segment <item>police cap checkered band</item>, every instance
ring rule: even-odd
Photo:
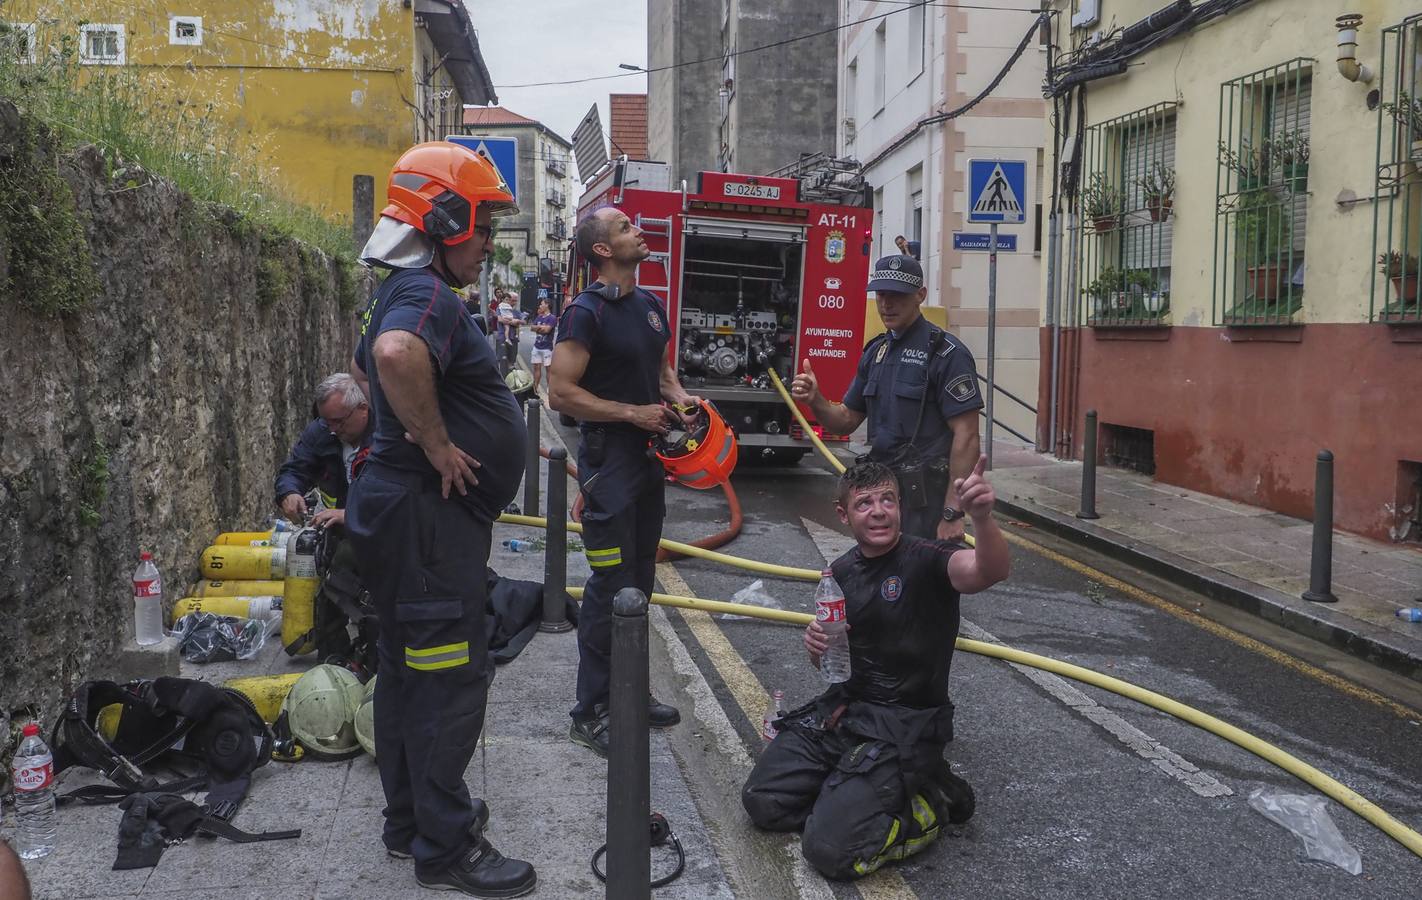
[[[922,269],[918,261],[907,255],[891,255],[877,261],[867,288],[871,292],[884,291],[902,293],[915,292],[924,286]]]

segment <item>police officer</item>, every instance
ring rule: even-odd
[[[648,596],[653,592],[655,559],[665,514],[663,468],[649,448],[649,439],[686,424],[664,401],[684,407],[701,402],[682,388],[668,351],[669,323],[660,299],[636,286],[637,265],[651,253],[641,233],[623,213],[610,207],[598,210],[580,223],[575,234],[579,255],[597,268],[600,275],[564,309],[558,327],[553,359],[549,368],[550,407],[579,420],[578,478],[584,503],[582,520],[585,551],[592,573],[586,586],[578,622],[579,666],[570,738],[606,758],[608,750],[611,600],[620,588],[635,587]],[[649,697],[649,723],[665,728],[680,721],[678,710]]]
[[[357,369],[367,377],[376,426],[369,459],[352,488],[346,524],[380,623],[380,673],[375,696],[375,747],[386,800],[383,840],[392,857],[413,858],[419,885],[482,897],[517,897],[534,890],[536,876],[530,863],[501,856],[483,835],[489,809],[470,796],[463,777],[482,728],[492,667],[487,650],[487,566],[494,520],[513,496],[522,476],[526,428],[517,404],[499,376],[493,353],[452,288],[475,282],[494,242],[491,216],[516,212],[511,195],[492,165],[471,151],[449,142],[417,144],[400,158],[390,175],[387,206],[362,255],[367,262],[392,270],[375,295],[356,354]]]
[[[867,290],[875,293],[879,316],[888,330],[867,343],[855,376],[841,404],[828,401],[820,392],[808,358],[792,382],[791,393],[797,400],[809,404],[819,422],[836,433],[851,434],[868,416],[869,457],[895,470],[901,493],[902,526],[905,533],[939,540],[960,540],[964,533],[964,511],[954,485],[971,471],[979,458],[978,411],[983,405],[978,389],[975,363],[968,348],[923,317],[920,308],[927,294],[920,264],[907,254],[884,257],[877,262]]]
[[[335,373],[319,383],[315,395],[315,408],[318,415],[306,426],[274,480],[278,508],[292,521],[300,522],[308,512],[304,495],[314,487],[320,489],[327,506],[313,517],[312,525],[343,524],[349,484],[368,451],[373,425],[366,395],[349,373]]]
[[[853,879],[923,850],[939,835],[944,820],[959,825],[972,815],[976,802],[970,785],[952,773],[942,751],[953,735],[953,705],[949,700],[948,675],[960,621],[960,594],[984,590],[1008,576],[1009,548],[991,516],[994,495],[980,461],[957,488],[974,525],[975,548],[901,534],[898,489],[891,469],[871,461],[854,465],[840,479],[837,512],[856,538],[856,546],[830,565],[845,597],[852,674],[847,682],[831,686],[821,697],[779,719],[780,731],[759,758],[742,792],[743,805],[757,827],[778,831],[803,830],[802,850],[807,860],[829,878]],[[825,632],[816,621],[806,629],[804,643],[816,667],[827,646]]]

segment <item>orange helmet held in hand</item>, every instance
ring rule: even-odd
[[[687,487],[703,490],[727,483],[738,459],[738,448],[734,433],[710,402],[702,400],[699,420],[691,430],[686,432],[674,432],[666,438],[659,438],[654,443],[657,456],[668,474]]]
[[[388,204],[381,214],[407,224],[431,238],[447,245],[458,245],[473,236],[477,209],[480,204],[487,205],[492,216],[512,215],[519,212],[510,191],[492,163],[472,150],[450,142],[436,141],[418,144],[403,154],[392,169],[387,188]]]

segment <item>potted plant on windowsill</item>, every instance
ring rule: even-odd
[[[1153,288],[1143,295],[1143,305],[1147,313],[1153,316],[1159,314],[1168,307],[1170,294],[1168,290],[1160,291]]]
[[[1282,171],[1284,187],[1292,191],[1302,191],[1306,189],[1308,175],[1310,148],[1310,140],[1308,134],[1301,130],[1288,130],[1280,133],[1270,140],[1270,158],[1273,165]]]
[[[1382,104],[1382,109],[1394,118],[1404,131],[1410,144],[1410,158],[1414,161],[1422,161],[1422,98],[1414,97],[1405,91],[1400,91],[1396,101]]]
[[[1126,282],[1125,273],[1109,265],[1099,270],[1096,278],[1086,287],[1085,292],[1091,299],[1090,318],[1094,319],[1117,307],[1120,302],[1118,298],[1126,296]]]
[[[1093,174],[1086,188],[1082,191],[1081,200],[1084,217],[1092,220],[1094,230],[1098,235],[1117,229],[1123,205],[1123,198],[1121,192],[1110,185],[1103,173],[1098,172]]]
[[[1378,256],[1379,271],[1390,279],[1394,293],[1401,303],[1409,306],[1417,304],[1419,293],[1419,274],[1422,274],[1417,257],[1393,251]]]
[[[1288,267],[1281,259],[1287,257],[1291,239],[1292,220],[1275,194],[1265,188],[1260,188],[1240,196],[1234,223],[1238,250],[1245,269],[1247,292],[1249,297],[1256,301],[1270,303],[1277,300],[1288,277]]]
[[[1153,222],[1159,223],[1168,220],[1173,204],[1173,194],[1175,187],[1175,169],[1157,160],[1146,174],[1136,178],[1135,183],[1142,191],[1147,209]]]
[[[1228,170],[1236,177],[1236,193],[1245,194],[1260,188],[1267,184],[1270,167],[1271,147],[1267,138],[1257,147],[1248,139],[1241,139],[1238,151],[1221,141],[1218,146],[1218,154],[1219,164]]]
[[[1123,280],[1125,284],[1125,292],[1118,296],[1113,297],[1118,309],[1128,310],[1135,304],[1145,305],[1145,298],[1156,291],[1157,281],[1153,273],[1147,269],[1128,269],[1123,274]]]

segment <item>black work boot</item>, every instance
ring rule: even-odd
[[[571,741],[587,748],[605,759],[609,755],[610,734],[609,727],[610,721],[608,708],[599,704],[594,710],[594,716],[587,719],[573,721],[569,735]]]
[[[946,819],[952,824],[963,824],[971,818],[975,810],[975,795],[970,785],[963,779],[952,772],[949,762],[945,759],[940,759],[930,772],[930,784],[943,799],[947,807]]]
[[[655,697],[649,694],[648,721],[650,726],[661,728],[673,726],[680,722],[680,715],[678,710],[673,706],[659,702]]]
[[[474,816],[467,833],[477,840],[482,833],[490,818],[489,810],[486,803],[481,798],[472,798],[472,804]],[[390,857],[403,860],[412,858],[412,854],[407,846],[396,848],[387,846],[387,853]]]
[[[471,896],[483,898],[510,898],[522,896],[534,890],[536,883],[536,874],[532,865],[525,861],[505,857],[492,847],[488,840],[481,836],[463,856],[443,872],[432,875],[417,874],[417,882],[423,887],[430,889],[459,891]]]

